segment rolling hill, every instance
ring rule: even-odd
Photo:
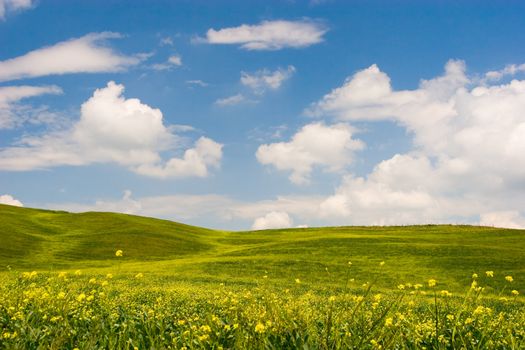
[[[473,272],[482,275],[488,270],[495,271],[494,288],[504,284],[504,275],[513,274],[516,288],[525,289],[525,231],[485,227],[444,225],[383,227],[334,227],[235,232],[211,230],[157,219],[121,214],[92,212],[75,214],[61,211],[52,211],[0,205],[0,268],[7,272],[7,266],[16,271],[35,270],[66,270],[89,269],[96,273],[118,268],[122,273],[142,272],[164,278],[168,282],[214,283],[218,282],[247,285],[259,283],[263,277],[272,284],[286,286],[297,278],[312,288],[344,285],[349,278],[358,283],[373,281],[379,286],[391,287],[399,283],[415,283],[434,278],[451,290],[459,290],[468,285]],[[118,260],[114,254],[117,249],[124,250],[124,257]]]

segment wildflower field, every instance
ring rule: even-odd
[[[523,231],[463,226],[363,227],[320,228],[243,232],[214,231],[159,220],[109,213],[74,214],[0,206],[0,344],[0,349],[427,349],[525,349],[525,240]]]

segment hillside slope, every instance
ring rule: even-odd
[[[266,276],[265,281],[276,284],[293,283],[296,277],[313,286],[345,284],[350,277],[360,282],[373,281],[378,284],[390,287],[401,281],[414,283],[436,278],[454,290],[469,284],[473,272],[483,275],[486,270],[495,271],[494,286],[503,285],[505,274],[513,274],[516,288],[525,288],[525,231],[483,227],[442,225],[394,227],[336,227],[237,232],[214,231],[163,220],[113,213],[73,213],[22,208],[0,205],[0,267],[10,266],[15,269],[99,269],[101,273],[116,266],[123,272],[133,273],[140,271],[162,275],[169,281],[189,281],[197,283],[222,282],[246,284],[257,284]],[[117,249],[124,250],[124,257],[118,260],[114,254]],[[378,266],[381,261],[387,262],[383,267]]]
[[[92,212],[76,214],[60,211],[52,211],[0,205],[0,240],[5,243],[0,246],[0,265],[31,266],[42,268],[68,266],[73,262],[87,264],[106,261],[113,258],[116,247],[126,251],[126,256],[136,260],[148,260],[171,259],[186,255],[202,253],[212,248],[211,237],[222,236],[221,232],[176,223],[169,221],[122,214]]]

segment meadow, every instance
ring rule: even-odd
[[[338,227],[236,232],[210,230],[162,220],[112,213],[72,213],[0,206],[0,349],[424,349],[525,349],[525,305],[522,295],[525,291],[525,231],[483,227],[442,225],[394,227]]]

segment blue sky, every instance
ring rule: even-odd
[[[376,225],[432,223],[464,223],[524,228],[525,156],[525,3],[512,1],[354,1],[64,1],[0,0],[0,203],[76,211],[101,210],[159,217],[207,227],[237,229],[332,225]]]

